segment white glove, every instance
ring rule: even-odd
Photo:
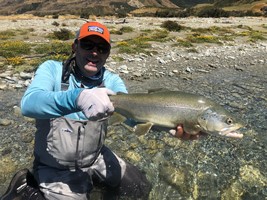
[[[91,89],[84,89],[80,94],[77,99],[77,105],[79,109],[83,112],[87,119],[92,120],[98,120],[106,118],[114,112],[114,107],[109,98],[108,95],[115,95],[116,93],[106,88],[95,88]]]

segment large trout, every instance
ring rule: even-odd
[[[146,93],[120,94],[112,96],[110,98],[114,105],[115,111],[129,119],[132,119],[137,122],[146,122],[145,126],[148,131],[153,125],[155,125],[170,128],[175,128],[178,124],[183,124],[184,131],[194,135],[200,132],[236,138],[242,138],[244,135],[236,131],[244,125],[233,118],[231,114],[221,106],[207,98],[202,96],[193,94],[176,91],[156,91],[158,92]]]

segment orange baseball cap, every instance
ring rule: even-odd
[[[78,33],[76,38],[79,40],[92,35],[96,35],[101,37],[110,44],[110,34],[106,26],[98,22],[88,22],[84,24],[83,24],[80,29]]]

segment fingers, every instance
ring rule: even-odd
[[[184,140],[195,140],[199,138],[201,133],[195,134],[193,135],[189,133],[185,132],[182,125],[178,125],[176,129],[176,132],[174,133],[175,130],[172,130],[171,134],[172,132],[172,136],[173,135],[178,138]]]
[[[114,107],[111,101],[110,100],[108,95],[112,95],[116,94],[116,93],[106,88],[95,88],[91,89],[84,89],[80,94],[77,99],[77,106],[84,114],[87,119],[92,120],[97,120],[105,118],[108,118],[114,111]]]
[[[106,90],[107,95],[116,95],[116,93],[109,89],[105,88],[102,88]]]

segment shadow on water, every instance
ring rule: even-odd
[[[267,193],[267,165],[266,158],[267,152],[266,148],[267,142],[266,136],[267,124],[267,84],[266,79],[267,73],[263,68],[255,69],[240,71],[229,69],[219,69],[206,74],[201,74],[190,80],[183,80],[179,78],[169,77],[141,82],[134,82],[128,83],[130,93],[153,88],[168,88],[200,94],[212,99],[223,106],[236,116],[246,122],[247,126],[244,131],[244,139],[221,138],[209,135],[198,140],[190,141],[182,141],[172,137],[165,131],[152,130],[146,135],[137,137],[123,126],[119,125],[109,127],[106,144],[120,156],[141,168],[147,175],[153,186],[149,199],[196,199],[200,200],[217,199],[252,199],[259,200],[266,199]],[[32,160],[33,132],[34,132],[33,123],[21,117],[14,118],[13,126],[1,127],[0,144],[0,154],[3,158],[0,162],[1,194],[4,192],[14,171],[25,166],[29,166]],[[9,104],[8,111],[0,107],[1,119],[5,115],[8,119],[13,111],[13,106],[18,104],[21,93],[12,101],[6,99],[9,95],[13,95],[16,91],[6,94],[5,100],[1,94],[1,105]]]

